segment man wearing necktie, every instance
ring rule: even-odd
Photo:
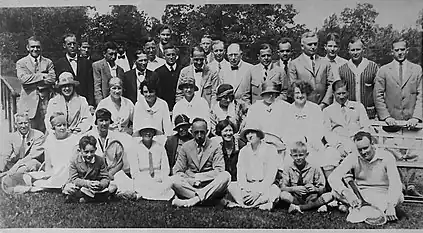
[[[224,74],[224,71],[230,69],[230,65],[228,61],[224,58],[226,52],[224,46],[224,42],[220,40],[216,40],[212,42],[212,51],[214,59],[214,60],[207,65],[217,67],[220,82],[222,82]]]
[[[212,51],[212,40],[210,36],[211,35],[204,35],[202,38],[200,43],[200,47],[202,47],[205,53],[205,63],[208,64],[214,60],[214,59]]]
[[[401,146],[423,148],[422,144],[420,140],[416,140],[414,137],[423,135],[423,130],[415,127],[422,122],[422,117],[423,113],[422,106],[422,67],[407,60],[408,48],[408,42],[403,38],[396,38],[392,44],[392,53],[394,60],[380,68],[376,76],[374,89],[375,103],[376,109],[379,119],[385,121],[388,126],[382,128],[388,134],[408,136],[410,138],[396,138],[386,139],[385,144]],[[391,149],[397,159],[408,161],[420,160],[418,156],[421,156],[421,150],[415,150],[409,149],[405,150]],[[406,194],[416,196],[422,196],[415,191],[413,181],[409,181]],[[405,121],[405,127],[397,126],[399,121]]]
[[[289,80],[289,75],[288,68],[292,58],[293,53],[292,52],[292,44],[293,42],[291,38],[290,38],[285,37],[280,40],[278,44],[278,48],[279,60],[275,62],[275,64],[283,69],[287,79]],[[288,95],[287,90],[282,90],[281,95],[282,97],[286,95],[286,98],[287,102],[292,103],[294,100]]]
[[[302,54],[291,62],[288,69],[289,73],[290,83],[297,82],[301,80],[309,82],[314,90],[308,97],[308,100],[319,105],[322,109],[332,103],[332,90],[330,87],[334,80],[330,63],[316,54],[317,50],[318,40],[316,33],[310,32],[305,32],[301,38],[301,42]]]
[[[240,88],[243,92],[242,93],[242,100],[249,104],[254,104],[256,100],[260,100],[262,99],[261,95],[262,83],[268,81],[270,81],[281,85],[282,90],[287,90],[289,86],[289,81],[281,67],[277,66],[272,63],[272,49],[269,44],[261,44],[257,55],[260,62],[259,64],[255,65],[247,72],[246,76],[242,81]],[[286,96],[280,96],[283,100],[286,100]]]
[[[136,58],[135,63],[135,67],[129,71],[125,73],[123,81],[123,96],[131,100],[135,104],[140,97],[141,93],[139,88],[141,83],[145,80],[150,81],[152,76],[153,72],[147,69],[148,59],[148,55],[142,50],[140,49],[135,52]]]
[[[243,93],[247,91],[251,85],[245,82],[243,88],[241,85],[246,76],[249,71],[253,66],[253,65],[249,63],[242,60],[243,53],[241,49],[239,44],[235,43],[229,45],[227,49],[227,53],[228,59],[230,66],[223,66],[222,68],[221,75],[220,80],[221,78],[221,83],[229,84],[233,86],[234,88],[235,99],[240,100],[242,97]]]
[[[225,166],[222,148],[218,141],[207,138],[208,129],[206,121],[200,118],[195,118],[192,124],[193,139],[183,144],[181,151],[173,168],[172,184],[172,188],[176,194],[176,198],[172,201],[172,205],[182,207],[189,207],[209,201],[222,198],[224,195],[230,182],[231,177],[229,173],[225,171]]]
[[[79,81],[80,85],[76,86],[76,92],[80,95],[86,98],[87,101],[90,106],[95,106],[94,93],[94,87],[92,66],[92,62],[82,56],[78,56],[78,42],[76,37],[73,33],[68,33],[63,36],[63,46],[66,51],[65,56],[57,60],[54,64],[57,78],[64,72],[69,72],[73,74],[75,78],[75,80]]]
[[[182,69],[180,75],[178,82],[178,86],[185,77],[190,77],[194,78],[196,84],[199,90],[196,94],[205,99],[208,103],[210,108],[216,101],[216,92],[218,87],[220,83],[217,67],[205,64],[205,52],[200,46],[196,46],[191,49],[191,54],[192,64]],[[183,98],[183,91],[179,89],[176,92],[176,102]]]
[[[124,76],[124,70],[120,66],[116,64],[117,52],[117,47],[115,43],[111,42],[107,42],[104,44],[104,48],[103,52],[104,58],[100,60],[95,62],[92,64],[94,81],[94,93],[95,101],[96,105],[103,99],[109,95],[109,80],[113,77],[117,77],[123,80]]]
[[[22,86],[22,88],[19,100],[17,104],[18,112],[22,112],[27,111],[31,123],[31,127],[41,131],[45,131],[44,119],[45,113],[44,109],[46,109],[49,98],[50,99],[52,91],[52,85],[54,85],[56,81],[55,71],[53,62],[49,59],[41,55],[42,49],[40,39],[34,36],[33,36],[28,39],[26,48],[29,55],[17,61],[16,66],[17,76]]]

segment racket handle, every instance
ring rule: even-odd
[[[367,203],[364,199],[354,181],[355,180],[350,180],[348,183],[352,189],[354,193],[359,199],[362,203],[362,204]]]

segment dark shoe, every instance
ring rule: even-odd
[[[414,185],[409,185],[407,188],[406,194],[411,196],[418,197],[422,197],[423,199],[423,195],[419,193],[416,189]]]
[[[76,199],[70,196],[68,194],[65,198],[65,203],[72,203],[77,202],[74,200]]]

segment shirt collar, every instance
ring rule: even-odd
[[[74,58],[70,57],[66,52],[66,57],[69,62],[70,62],[71,59],[77,61],[78,57],[77,54]]]
[[[306,161],[306,163],[303,169],[300,170],[303,172],[304,172],[311,168],[310,164],[308,164],[310,163]],[[299,173],[300,169],[293,163],[295,162],[292,162],[292,166],[290,167],[294,168],[292,169],[298,171]]]
[[[167,70],[171,71],[171,66],[166,63],[165,62],[165,66],[169,69]],[[176,62],[173,66],[172,64],[172,67],[175,71],[176,69]]]
[[[82,158],[85,163],[94,164],[95,162],[95,160],[96,156],[92,156],[94,157],[90,160],[86,160],[83,156]]]
[[[39,63],[41,60],[41,55],[40,55],[36,58],[33,57],[29,54],[28,56],[32,62],[33,63],[35,63],[35,58]]]
[[[362,157],[359,153],[358,155],[360,159],[368,163],[372,163],[378,160],[382,160],[384,159],[383,152],[383,151],[377,148],[376,148],[374,157],[373,157],[371,161],[367,161],[366,159],[362,158]]]

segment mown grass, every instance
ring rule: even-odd
[[[71,203],[65,203],[62,195],[58,193],[35,193],[19,195],[7,195],[0,191],[0,228],[241,228],[245,229],[256,228],[283,229],[347,229],[378,228],[363,223],[355,224],[346,222],[346,214],[333,209],[326,213],[308,212],[304,214],[288,214],[285,208],[277,208],[271,212],[254,209],[226,209],[220,206],[202,206],[190,208],[174,208],[169,202],[157,201],[128,201],[124,200],[107,203],[91,203],[87,204]],[[403,204],[399,209],[399,221],[387,224],[380,228],[389,229],[398,229],[402,228],[413,229],[423,229],[423,204]]]

